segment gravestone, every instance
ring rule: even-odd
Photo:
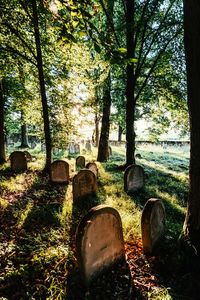
[[[30,145],[31,143],[31,149],[34,149],[37,145],[35,141],[31,141]]]
[[[50,180],[55,183],[67,183],[69,180],[69,165],[66,161],[60,160],[56,160],[51,164],[50,175]]]
[[[108,146],[108,159],[111,155],[112,157],[112,150],[111,146]]]
[[[124,174],[124,191],[128,193],[132,193],[135,192],[140,189],[144,186],[144,171],[142,167],[138,165],[132,165],[128,167],[127,167]]]
[[[75,154],[80,154],[80,145],[79,144],[75,144],[74,146]]]
[[[28,151],[24,151],[24,154],[25,152],[27,162],[31,162],[32,160],[32,156]]]
[[[92,148],[91,150],[91,142],[88,140],[85,145],[85,149],[89,152],[91,152]]]
[[[96,178],[93,172],[87,169],[83,169],[85,170],[80,170],[73,178],[73,201],[76,202],[76,201],[86,197],[86,196],[91,195],[95,193],[97,188],[96,179]]]
[[[76,159],[76,166],[77,170],[78,168],[82,168],[81,169],[85,167],[85,157],[83,156],[78,156]]]
[[[41,145],[41,151],[44,152],[46,151],[46,146],[43,142]]]
[[[12,152],[10,156],[11,168],[14,171],[23,171],[27,170],[27,161],[25,153],[22,151],[16,151]]]
[[[85,283],[88,287],[95,278],[101,273],[107,270],[111,266],[120,261],[125,261],[125,255],[124,244],[121,219],[119,213],[114,208],[104,205],[98,205],[100,206],[93,207],[84,217],[79,224],[77,228],[76,235],[76,250],[79,268]]]
[[[143,249],[144,253],[152,253],[154,247],[158,244],[159,240],[163,237],[165,224],[165,210],[164,205],[162,201],[158,199],[152,198],[147,201],[144,207],[142,212],[141,225],[142,235]]]
[[[53,147],[53,155],[56,155],[54,156],[59,155],[59,148],[55,147]]]
[[[96,163],[92,163],[90,162],[86,164],[86,169],[87,169],[91,170],[95,175],[97,179],[98,177],[98,169]]]
[[[69,144],[68,150],[69,154],[75,154],[75,146],[73,142]]]

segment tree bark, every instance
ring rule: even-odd
[[[44,124],[44,130],[46,149],[46,162],[44,170],[49,171],[52,159],[51,146],[51,136],[49,118],[48,105],[47,101],[45,85],[43,69],[43,65],[41,48],[40,37],[39,27],[38,20],[38,12],[37,7],[36,0],[31,0],[32,7],[33,13],[33,19],[34,31],[36,47],[37,55],[37,65],[39,77],[40,86],[40,90],[42,103],[43,116]]]
[[[187,77],[188,101],[190,120],[190,130],[191,134],[190,139],[191,144],[190,157],[190,166],[189,177],[190,183],[187,212],[184,227],[184,234],[192,243],[199,252],[200,250],[200,183],[200,123],[199,119],[200,113],[200,59],[199,52],[200,54],[200,5],[199,0],[188,1],[184,0],[184,37],[186,61]]]
[[[25,112],[21,111],[21,143],[20,148],[26,148],[30,147],[28,145],[27,130],[27,126],[24,119],[24,113]]]
[[[126,166],[130,165],[134,163],[135,163],[135,135],[134,129],[135,107],[135,94],[134,96],[135,88],[135,80],[134,67],[133,63],[128,63],[127,66],[127,72],[126,95]],[[134,0],[126,0],[126,31],[127,53],[127,59],[134,58],[134,4]]]
[[[97,161],[102,162],[107,160],[108,158],[109,135],[110,123],[110,116],[111,102],[110,87],[111,83],[110,76],[110,71],[107,78],[107,79],[105,83],[104,97],[103,100],[103,111],[102,122],[100,138],[99,143],[98,152]]]
[[[121,142],[122,140],[122,136],[123,130],[122,126],[119,125],[118,128],[118,142]]]
[[[99,143],[99,119],[97,111],[95,114],[95,146],[98,147]]]
[[[98,161],[102,162],[107,160],[109,155],[108,149],[109,143],[110,118],[111,102],[111,72],[110,69],[107,77],[105,81],[104,91],[103,104],[103,111],[102,122],[100,138],[99,143],[97,161]],[[114,0],[112,0],[107,2],[107,7],[104,6],[103,1],[101,1],[103,8],[106,12],[106,16],[107,18],[106,22],[107,28],[107,33],[106,37],[107,39],[107,43],[112,44],[113,24],[113,18]]]
[[[3,93],[3,81],[4,80],[0,79],[0,164],[2,164],[6,161],[5,144],[4,124],[4,107],[5,101]]]

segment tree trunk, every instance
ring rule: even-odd
[[[43,116],[44,124],[44,130],[46,149],[46,162],[44,170],[49,171],[50,169],[51,162],[52,158],[51,147],[51,136],[49,120],[49,116],[47,100],[46,93],[44,77],[43,68],[42,56],[40,39],[40,35],[38,21],[38,14],[36,0],[31,0],[32,7],[33,13],[33,19],[34,31],[35,39],[37,54],[37,65],[39,77],[40,86],[40,90],[42,103]]]
[[[135,107],[135,94],[134,96],[135,88],[135,80],[134,67],[133,63],[128,63],[127,66],[127,72],[126,95],[126,164],[127,166],[132,164],[135,163],[135,155],[134,157],[135,149],[135,136],[134,129]],[[126,0],[126,6],[127,10],[126,19],[126,32],[127,52],[127,59],[134,58],[134,0]]]
[[[0,164],[4,163],[6,161],[5,144],[4,126],[4,104],[5,102],[3,94],[3,81],[4,80],[0,79]]]
[[[121,142],[122,140],[122,136],[123,130],[122,126],[119,125],[118,128],[118,142]]]
[[[30,147],[28,146],[27,131],[27,126],[24,119],[24,113],[25,112],[21,111],[21,143],[20,148],[26,148]]]
[[[99,143],[99,119],[97,111],[95,114],[95,146],[98,147]]]
[[[102,162],[107,160],[108,156],[109,137],[110,121],[110,114],[111,102],[110,87],[111,83],[110,76],[110,71],[107,78],[107,79],[105,83],[104,97],[103,100],[103,111],[102,122],[100,138],[99,144],[98,151],[97,161]]]
[[[200,80],[200,55],[199,57],[200,49],[200,7],[199,0],[188,1],[184,0],[184,36],[186,60],[187,76],[188,99],[188,103],[190,118],[190,130],[191,134],[190,139],[191,144],[190,157],[190,166],[189,177],[190,183],[188,205],[184,228],[184,234],[192,243],[200,254],[200,191],[200,123],[199,119],[200,113],[200,88],[199,84]]]

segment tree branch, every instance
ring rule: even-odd
[[[167,47],[173,39],[179,35],[181,33],[182,29],[181,27],[166,43],[165,45],[158,54],[151,67],[144,81],[135,98],[135,100],[136,102],[142,92],[147,83],[157,64],[157,63],[162,55],[165,51]]]
[[[120,47],[120,43],[117,36],[114,26],[113,21],[105,7],[105,6],[102,0],[99,0],[100,3],[106,16],[108,23],[109,23],[112,30],[114,34],[116,42],[118,46],[119,47]]]
[[[6,45],[6,47],[0,46],[0,50],[6,52],[11,52],[9,53],[17,55],[21,57],[35,66],[37,66],[37,63],[35,62],[30,58],[24,54],[23,54],[19,51],[15,49],[10,46]]]
[[[172,2],[169,6],[162,20],[159,25],[158,29],[155,32],[153,36],[149,46],[146,51],[140,64],[138,59],[138,61],[136,69],[136,77],[139,74],[143,66],[148,54],[150,53],[151,49],[151,48],[159,34],[162,28],[163,30],[163,25],[167,17],[170,10],[174,3]],[[146,39],[147,39],[148,35],[145,38],[144,36],[143,42],[140,49],[140,55],[143,55],[142,54],[143,50],[143,46]],[[140,56],[140,57],[141,60],[141,56]]]
[[[34,59],[38,59],[37,58],[34,52],[30,46],[28,44],[22,37],[19,33],[20,32],[7,22],[3,22],[2,25],[4,25],[16,36],[29,51],[32,55],[33,55]]]

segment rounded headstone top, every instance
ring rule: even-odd
[[[144,171],[142,167],[140,165],[132,164],[126,168],[124,175],[124,191],[128,193],[132,193],[140,189],[144,186]]]
[[[124,243],[123,236],[121,219],[119,214],[117,210],[109,206],[105,205],[99,205],[92,208],[83,218],[79,224],[77,228],[76,235],[76,249],[79,266],[85,282],[88,286],[93,278],[109,266],[120,259],[125,259]]]
[[[141,225],[142,233],[143,249],[145,253],[151,253],[156,245],[163,235],[164,231],[165,223],[165,208],[163,203],[162,200],[155,198],[150,198],[146,203],[144,207],[142,212]]]

